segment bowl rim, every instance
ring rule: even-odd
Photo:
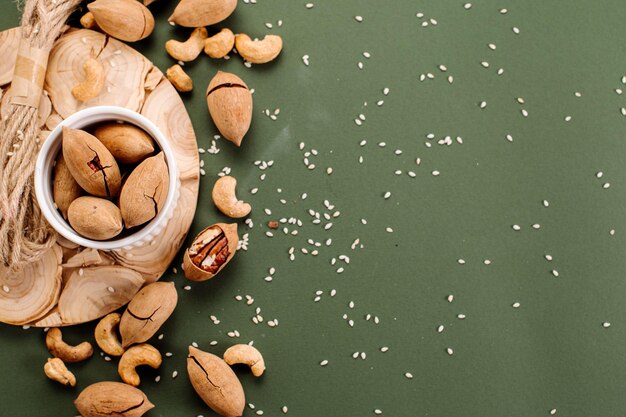
[[[153,235],[154,231],[172,216],[167,214],[176,206],[178,179],[178,171],[174,152],[169,143],[168,139],[154,123],[146,117],[132,110],[117,106],[95,106],[78,111],[62,121],[53,129],[44,142],[38,154],[35,166],[35,192],[38,203],[44,216],[57,233],[74,243],[86,247],[108,251],[134,247],[140,242]],[[58,209],[54,205],[52,186],[52,171],[61,145],[62,127],[70,127],[79,129],[108,121],[121,121],[133,124],[145,131],[155,140],[163,153],[168,167],[169,177],[169,189],[163,207],[153,219],[134,233],[121,238],[101,241],[86,238],[78,234],[62,216]],[[55,151],[55,157],[49,156]]]

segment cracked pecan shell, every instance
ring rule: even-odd
[[[224,360],[214,355],[190,346],[187,362],[188,374],[193,387],[197,393],[202,399],[212,410],[221,415],[227,417],[238,417],[242,415],[245,405],[245,396],[242,385],[233,370],[228,366]]]
[[[187,278],[194,281],[204,281],[214,277],[233,257],[236,252],[238,244],[237,223],[229,224],[219,223],[208,227],[201,232],[193,241],[190,247],[186,250],[183,261],[184,273]]]
[[[130,302],[120,321],[119,328],[122,339],[122,345],[124,349],[134,344],[146,342],[153,336],[170,316],[176,307],[178,296],[173,282],[156,282],[146,286],[137,293]]]
[[[136,388],[126,384],[117,382],[100,382],[91,385],[84,389],[74,402],[75,406],[83,417],[108,417],[112,416],[125,417],[140,417],[155,406],[153,405],[142,391]]]
[[[117,196],[120,190],[121,178],[119,167],[113,156],[105,146],[95,137],[85,131],[63,127],[62,134],[62,147],[63,157],[68,169],[78,184],[88,193],[98,197],[111,198]]]
[[[151,157],[146,159],[131,172],[123,186],[120,196],[119,204],[125,226],[129,228],[141,225],[153,219],[161,210],[166,200],[169,189],[169,174],[168,167],[165,161],[163,152]]]

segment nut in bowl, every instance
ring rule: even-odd
[[[124,108],[112,106],[98,106],[79,111],[66,119],[52,131],[42,146],[37,159],[35,171],[35,189],[38,202],[43,214],[54,229],[65,238],[82,246],[102,250],[129,249],[147,244],[161,233],[173,215],[180,193],[180,182],[174,154],[167,139],[155,124],[140,114]],[[62,181],[55,180],[55,176],[62,177]],[[56,167],[61,160],[62,167]]]

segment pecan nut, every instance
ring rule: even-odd
[[[214,277],[233,257],[237,249],[238,242],[237,227],[237,223],[229,224],[219,223],[208,227],[201,232],[193,241],[191,245],[187,250],[184,257],[184,265],[185,275],[188,279],[196,281],[203,281]]]

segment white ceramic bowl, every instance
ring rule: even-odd
[[[38,202],[43,214],[52,227],[61,235],[67,239],[82,246],[102,250],[132,249],[147,244],[161,233],[173,215],[180,193],[180,184],[178,171],[173,151],[164,135],[153,122],[140,114],[122,107],[110,106],[99,106],[82,110],[72,115],[59,124],[50,134],[42,146],[36,161],[35,174],[35,189]],[[169,191],[162,209],[155,218],[132,234],[104,241],[99,241],[88,239],[75,232],[54,205],[52,176],[55,162],[62,145],[62,127],[67,126],[76,129],[80,129],[107,121],[120,121],[127,122],[145,130],[155,141],[163,152],[169,171]]]

